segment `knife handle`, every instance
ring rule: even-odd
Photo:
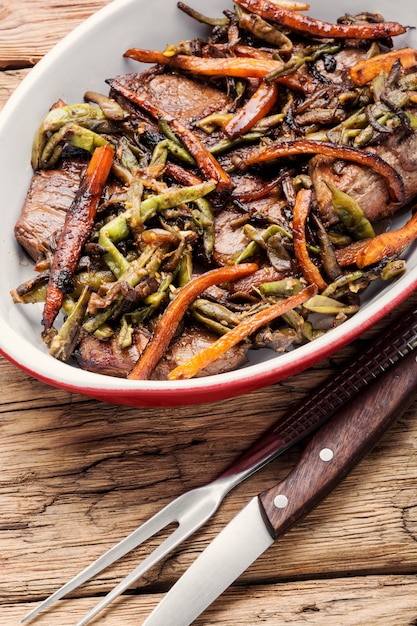
[[[411,353],[398,362],[362,391],[348,404],[340,410],[315,434],[307,445],[295,469],[279,484],[259,495],[261,510],[272,537],[276,538],[284,533],[311,510],[333,490],[374,445],[391,424],[408,408],[417,394],[417,368],[416,355]]]

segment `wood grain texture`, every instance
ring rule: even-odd
[[[282,414],[357,352],[397,315],[399,310],[344,350],[307,371],[281,383],[238,398],[205,405],[167,409],[145,409],[113,406],[52,388],[26,375],[0,356],[0,625],[15,626],[36,604],[176,496],[213,478]],[[272,546],[248,571],[195,622],[200,626],[310,625],[319,626],[416,626],[417,620],[417,403],[413,404],[342,484],[303,521]],[[231,493],[211,521],[91,623],[105,626],[136,625],[151,611],[163,593],[250,497],[283,479],[300,456],[299,446],[253,476]],[[14,68],[0,72],[0,108],[41,55],[80,21],[108,2],[91,0],[70,4],[49,0],[31,2],[29,11],[24,0],[0,3],[0,66]],[[38,626],[70,626],[95,604],[99,596],[113,587],[157,543],[153,539],[148,545],[135,551],[33,621]]]
[[[30,0],[30,7],[26,0],[4,0],[0,5],[1,42],[0,51],[0,70],[25,68],[35,65],[56,43],[93,13],[108,4],[110,0],[93,0],[74,2],[46,2],[42,0]]]

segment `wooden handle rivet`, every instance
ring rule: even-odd
[[[319,455],[321,460],[325,462],[328,462],[332,460],[334,455],[333,451],[329,448],[324,448],[320,451]]]
[[[288,505],[288,497],[283,494],[278,494],[274,499],[274,504],[276,508],[283,509]]]

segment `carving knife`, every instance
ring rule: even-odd
[[[343,479],[374,445],[391,424],[407,409],[417,395],[417,366],[415,353],[411,352],[382,374],[320,428],[307,445],[296,468],[279,484],[254,497],[219,534],[202,553],[171,589],[145,621],[143,626],[188,626],[271,545],[324,499]]]

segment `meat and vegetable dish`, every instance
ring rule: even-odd
[[[417,194],[417,52],[410,48],[395,49],[395,38],[408,28],[374,13],[346,14],[333,25],[308,16],[309,5],[291,0],[239,0],[220,16],[205,16],[179,1],[178,9],[207,27],[207,36],[170,44],[163,50],[127,49],[124,56],[149,65],[145,70],[109,78],[107,93],[85,92],[80,103],[55,102],[46,113],[32,142],[33,179],[15,229],[16,238],[34,261],[34,277],[11,292],[15,303],[43,303],[42,337],[51,355],[91,371],[133,379],[177,380],[232,370],[246,363],[248,351],[267,347],[277,353],[291,350],[333,329],[358,311],[362,295],[372,282],[393,280],[407,270],[403,252],[417,238],[417,218],[412,211]],[[404,226],[389,231],[390,217],[404,213]]]

